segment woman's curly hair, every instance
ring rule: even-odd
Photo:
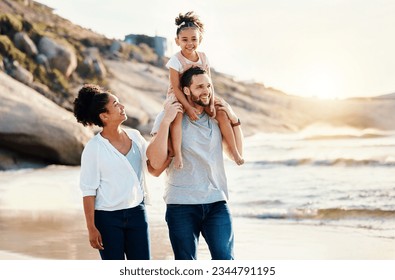
[[[104,125],[100,118],[101,113],[107,112],[106,106],[109,100],[109,96],[110,92],[101,88],[100,86],[92,84],[86,84],[78,91],[78,97],[74,101],[74,115],[78,122],[82,123],[84,126],[95,125],[103,127]]]

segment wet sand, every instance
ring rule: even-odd
[[[272,223],[264,224],[260,221],[238,218],[234,220],[235,234],[235,251],[236,259],[243,260],[348,260],[374,260],[395,259],[395,241],[356,233],[351,230],[347,231],[343,229],[304,225],[291,225]],[[37,258],[42,259],[73,260],[96,260],[100,259],[96,250],[90,248],[83,218],[81,215],[74,215],[66,214],[61,217],[49,215],[1,217],[0,259],[16,260]],[[166,225],[159,222],[150,225],[152,257],[157,260],[174,259],[168,238]],[[211,259],[205,243],[201,238],[198,258],[202,260]]]

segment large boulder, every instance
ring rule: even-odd
[[[103,79],[107,76],[107,71],[103,62],[98,48],[94,47],[89,47],[84,50],[83,53],[84,58],[81,67],[82,73],[83,71],[84,76],[89,77],[100,77],[98,78]]]
[[[160,73],[165,72],[165,79],[157,74],[159,73],[152,73],[148,71],[149,67],[145,64],[129,62],[131,61],[124,62],[112,60],[105,60],[106,65],[113,75],[111,79],[109,79],[109,87],[125,107],[128,119],[124,124],[134,128],[143,129],[146,133],[145,126],[150,125],[150,121],[154,119],[158,113],[163,109],[163,103],[165,99],[168,85],[167,73],[161,69],[157,69]]]
[[[60,107],[51,101],[47,99],[31,88],[13,79],[4,73],[0,72],[0,144],[1,148],[16,151],[21,154],[33,156],[56,164],[79,165],[81,153],[87,141],[93,136],[93,132],[89,129],[84,127],[76,121],[72,113]]]
[[[14,60],[15,61],[11,61],[6,58],[3,60],[6,72],[12,77],[17,80],[27,85],[29,85],[33,82],[34,78],[32,73],[25,69],[20,65],[18,61]]]
[[[34,57],[39,53],[35,44],[25,32],[17,32],[14,36],[14,43],[16,47],[27,54],[32,57]]]
[[[49,63],[51,67],[57,69],[61,72],[67,77],[69,77],[77,67],[77,57],[75,53],[72,48],[65,45],[60,44],[54,40],[48,37],[42,37],[39,42],[38,45],[39,52],[45,55],[48,59]]]

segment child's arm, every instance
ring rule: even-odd
[[[199,118],[196,112],[194,107],[190,105],[187,99],[184,94],[180,88],[180,79],[179,72],[171,68],[169,68],[170,78],[170,82],[177,100],[182,104],[185,111],[188,115],[191,120],[198,120]]]

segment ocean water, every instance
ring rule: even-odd
[[[230,192],[230,201],[234,217],[258,219],[263,223],[268,222],[310,224],[320,226],[331,226],[352,228],[377,237],[395,239],[395,132],[381,131],[372,129],[362,130],[351,128],[336,128],[318,125],[310,127],[299,133],[291,134],[259,134],[246,138],[245,145],[246,164],[238,168],[233,162],[227,161],[226,166]]]

